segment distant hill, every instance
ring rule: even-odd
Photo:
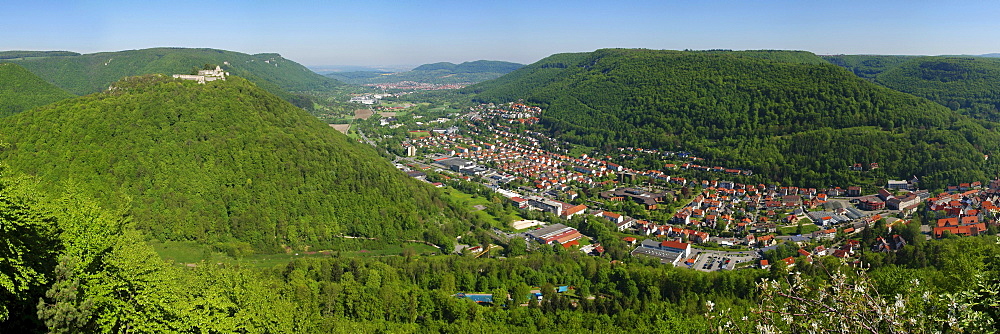
[[[64,99],[75,96],[39,78],[21,66],[13,63],[0,63],[0,117],[6,116]]]
[[[823,59],[831,63],[848,69],[860,77],[874,81],[877,75],[889,69],[916,58],[917,56],[872,55],[871,55],[837,55],[833,56],[822,56]]]
[[[318,74],[295,62],[284,58],[278,54],[270,53],[251,55],[230,51],[211,49],[177,48],[153,48],[148,49],[61,56],[11,59],[40,77],[74,94],[83,95],[103,91],[111,84],[124,77],[156,73],[169,75],[174,74],[186,74],[206,64],[217,65],[234,75],[243,77],[270,92],[288,99],[288,91],[304,91],[320,89],[328,89],[341,84]]]
[[[409,81],[438,84],[475,83],[497,78],[501,76],[524,66],[516,63],[501,61],[478,60],[459,64],[444,62],[422,65],[410,71],[394,73],[383,71],[369,71],[339,72],[327,74],[328,77],[351,84],[361,84],[384,83],[404,81]]]
[[[0,51],[0,60],[7,59],[25,58],[48,57],[75,56],[81,55],[79,53],[67,51]]]
[[[56,194],[70,187],[101,201],[105,207],[125,207],[138,226],[160,239],[193,240],[236,247],[248,245],[259,251],[278,251],[280,245],[307,246],[327,250],[341,240],[337,235],[372,237],[384,240],[419,239],[447,245],[457,230],[468,229],[466,219],[458,219],[461,211],[449,206],[434,188],[406,176],[377,155],[373,148],[354,142],[303,111],[239,77],[202,84],[156,75],[125,78],[104,92],[66,100],[0,119],[0,140],[10,145],[0,152],[0,160],[17,171],[37,176],[40,188]]]
[[[1000,59],[985,57],[961,56],[910,57],[898,56],[833,56],[826,59],[889,88],[928,99],[972,117],[996,122],[1000,121]],[[879,63],[879,66],[869,66],[873,63]]]
[[[861,183],[864,177],[847,170],[851,164],[877,162],[886,177],[922,176],[931,187],[962,179],[981,180],[995,165],[986,166],[982,154],[995,154],[1000,148],[1000,135],[977,122],[928,101],[870,83],[836,66],[802,61],[816,56],[787,55],[772,50],[765,59],[759,52],[689,52],[618,49],[608,49],[587,53],[557,54],[496,79],[463,89],[481,102],[504,102],[522,99],[545,108],[541,124],[560,138],[594,147],[632,146],[676,150],[694,150],[714,163],[749,169],[785,184],[820,187]]]

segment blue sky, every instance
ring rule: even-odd
[[[210,1],[116,1],[0,1],[0,50],[67,50],[86,53],[155,47],[208,47],[250,53],[275,52],[306,65],[376,65],[419,64],[442,61],[458,62],[485,59],[530,63],[554,53],[590,51],[601,48],[622,47],[660,49],[786,49],[805,50],[820,54],[978,54],[1000,52],[1000,1],[974,1],[870,0],[734,1],[686,0],[632,1],[520,1],[431,0],[423,1]]]

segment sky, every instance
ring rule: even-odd
[[[308,66],[329,65],[416,65],[443,61],[460,62],[484,59],[531,63],[555,53],[591,51],[602,48],[695,49],[780,49],[805,50],[820,54],[884,54],[903,55],[980,54],[1000,52],[1000,1],[848,0],[754,1],[672,0],[628,1],[555,0],[459,1],[444,0],[264,1],[169,1],[157,0],[129,1],[22,1],[0,0],[0,50],[64,50],[86,53],[160,47],[205,47],[248,53],[275,53]]]

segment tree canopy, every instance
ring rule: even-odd
[[[113,85],[107,92],[71,99],[0,120],[0,137],[9,143],[0,158],[17,171],[37,176],[42,189],[55,194],[74,183],[84,193],[111,207],[128,209],[138,227],[161,239],[192,240],[242,247],[240,243],[252,245],[257,251],[279,251],[279,246],[327,248],[336,243],[340,234],[394,240],[423,238],[440,245],[468,225],[458,219],[464,211],[449,206],[434,188],[407,177],[380,158],[372,148],[354,142],[303,111],[238,77],[203,84],[154,75],[127,79]]]
[[[36,107],[72,97],[73,95],[43,80],[19,65],[12,63],[0,63],[0,117],[11,115]]]

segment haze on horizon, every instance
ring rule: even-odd
[[[749,1],[529,1],[487,2],[436,0],[418,2],[378,1],[286,1],[277,3],[260,1],[173,1],[169,2],[97,1],[42,1],[7,3],[0,13],[0,50],[64,50],[87,53],[158,47],[204,47],[248,53],[274,52],[305,65],[410,65],[446,61],[457,63],[482,59],[531,63],[554,53],[592,51],[599,48],[702,49],[780,49],[805,50],[820,54],[910,54],[917,55],[996,53],[996,32],[1000,31],[1000,3],[976,2],[954,4],[937,1],[771,1],[764,3]]]

